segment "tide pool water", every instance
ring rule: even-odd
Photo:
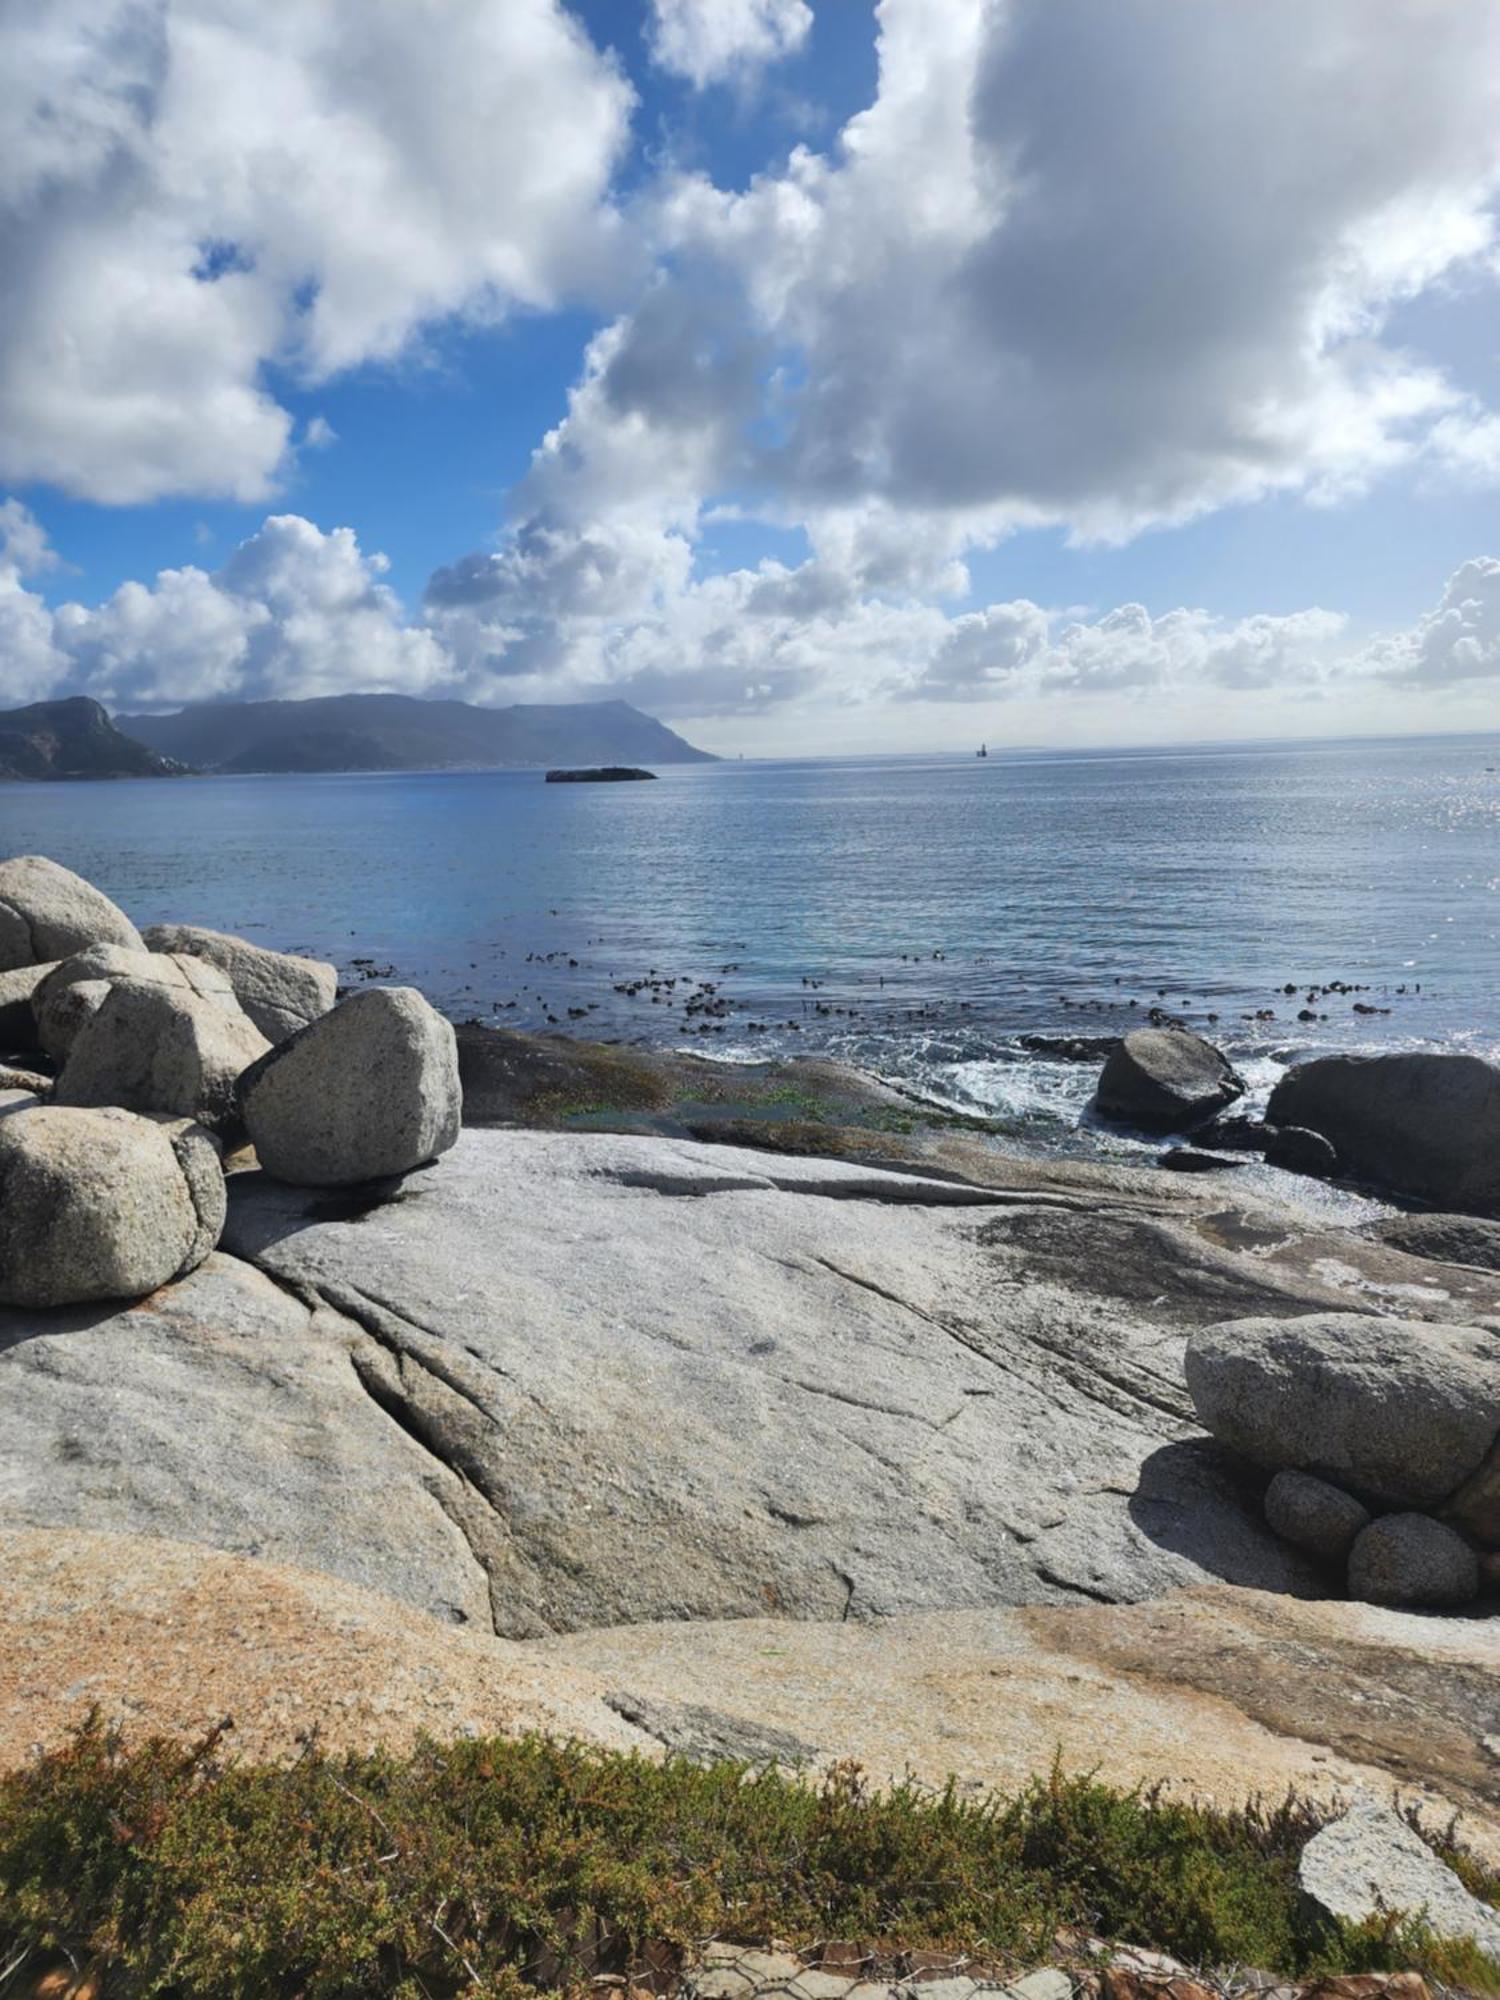
[[[379,976],[418,984],[450,1015],[687,1047],[728,1059],[792,1050],[839,1054],[955,1103],[997,1115],[1018,1135],[1046,1145],[1098,1143],[1080,1123],[1096,1069],[1025,1047],[1022,1037],[1116,1033],[1154,1008],[1186,1019],[1225,1046],[1264,1090],[1291,1055],[1312,1049],[1430,1046],[1500,1054],[1500,736],[1165,752],[737,763],[663,770],[657,784],[547,787],[540,772],[252,777],[5,787],[0,793],[0,849],[45,852],[97,881],[139,921],[195,921],[334,960],[350,981]]]

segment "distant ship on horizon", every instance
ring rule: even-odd
[[[982,760],[988,757],[988,752],[986,744],[982,743],[975,755]]]

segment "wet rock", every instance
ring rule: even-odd
[[[1189,1338],[1185,1359],[1187,1382],[1199,1420],[1221,1443],[1270,1470],[1294,1469],[1315,1473],[1361,1496],[1396,1505],[1434,1506],[1455,1492],[1482,1464],[1500,1427],[1500,1351],[1492,1335],[1478,1328],[1381,1318],[1349,1313],[1326,1313],[1291,1319],[1242,1319],[1199,1330]]]
[[[1381,1186],[1480,1215],[1500,1215],[1500,1068],[1470,1055],[1403,1053],[1370,1057],[1334,1056],[1301,1063],[1278,1082],[1266,1111],[1269,1123],[1304,1127],[1323,1135],[1335,1148],[1344,1167]]]
[[[81,877],[43,856],[22,856],[0,861],[0,971],[62,959],[95,943],[112,943],[142,950],[142,941],[133,924],[113,902]]]
[[[1197,1174],[1240,1170],[1246,1163],[1242,1160],[1223,1156],[1188,1147],[1175,1147],[1157,1157],[1155,1164],[1165,1170],[1188,1174]]]
[[[1244,1085],[1224,1056],[1208,1042],[1187,1030],[1172,1028],[1145,1028],[1128,1033],[1110,1055],[1101,1074],[1096,1095],[1097,1109],[1106,1117],[1151,1131],[1191,1130],[1209,1122],[1244,1093]]]
[[[239,1014],[238,1002],[226,977],[217,968],[190,958],[180,959],[114,945],[100,945],[74,955],[52,967],[38,985],[31,999],[38,1039],[45,1052],[59,1062],[65,1060],[81,1027],[100,1007],[116,985],[132,982],[180,993],[193,993]]]
[[[270,950],[233,935],[193,925],[154,925],[143,934],[151,952],[184,955],[218,968],[227,978],[243,1010],[271,1043],[279,1043],[328,1012],[336,1002],[338,975],[332,964]]]
[[[1367,1233],[1407,1254],[1492,1271],[1500,1272],[1500,1221],[1438,1213],[1422,1213],[1383,1218],[1369,1226]]]
[[[1016,1045],[1026,1052],[1050,1057],[1055,1060],[1083,1062],[1105,1060],[1112,1054],[1121,1038],[1113,1035],[1079,1035],[1028,1033],[1018,1036]]]
[[[1350,1551],[1347,1576],[1350,1595],[1362,1601],[1388,1606],[1439,1609],[1463,1607],[1479,1593],[1479,1568],[1475,1551],[1454,1529],[1420,1512],[1405,1512],[1382,1516],[1360,1531]]]
[[[1304,1895],[1327,1916],[1354,1924],[1395,1913],[1425,1917],[1432,1929],[1445,1937],[1471,1939],[1490,1956],[1500,1956],[1500,1913],[1476,1899],[1408,1824],[1387,1806],[1365,1798],[1309,1840],[1300,1857],[1297,1880]]]
[[[409,988],[371,988],[356,995],[270,1051],[241,1080],[240,1095],[246,1127],[265,1171],[297,1187],[350,1185],[405,1174],[452,1147],[460,1129],[462,1105],[454,1030],[418,992]]]
[[[1330,1141],[1317,1132],[1297,1126],[1283,1126],[1274,1129],[1269,1135],[1265,1150],[1266,1163],[1286,1171],[1309,1177],[1324,1179],[1331,1178],[1338,1170],[1338,1156]]]
[[[1268,1127],[1258,1118],[1241,1114],[1218,1118],[1196,1135],[1204,1146],[1220,1151],[1263,1153],[1271,1135]]]
[[[217,1240],[225,1217],[225,1190],[217,1147],[205,1131],[188,1123],[148,1119],[117,1108],[81,1109],[39,1104],[0,1116],[0,1304],[50,1307],[141,1296],[200,1265]]]
[[[237,1121],[236,1080],[267,1048],[266,1039],[242,1013],[194,991],[128,980],[113,987],[78,1031],[54,1094],[59,1104],[75,1106],[117,1105],[135,1111],[190,1117],[216,1131],[229,1131]]]
[[[1302,1472],[1282,1470],[1271,1480],[1264,1501],[1267,1522],[1274,1532],[1319,1559],[1341,1564],[1346,1561],[1356,1538],[1371,1519],[1370,1512],[1357,1498],[1324,1480]]]

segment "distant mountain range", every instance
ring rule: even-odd
[[[516,766],[690,763],[717,760],[624,701],[484,708],[454,700],[428,700],[392,694],[352,694],[292,701],[214,703],[193,706],[169,715],[118,715],[118,728],[156,752],[200,770],[237,773],[476,769]]]
[[[37,780],[112,777],[145,777],[179,775],[184,767],[172,758],[121,732],[98,702],[84,696],[38,703],[0,713],[0,780]]]

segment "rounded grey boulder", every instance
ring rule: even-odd
[[[1500,1067],[1474,1056],[1412,1052],[1367,1057],[1335,1056],[1315,1059],[1294,1067],[1277,1083],[1265,1114],[1272,1125],[1307,1127],[1329,1139],[1346,1167],[1385,1187],[1478,1214],[1500,1215]]]
[[[263,1056],[241,1079],[240,1096],[246,1128],[265,1171],[278,1180],[305,1186],[349,1185],[405,1173],[452,1147],[460,1131],[462,1103],[455,1036],[451,1025],[413,988],[370,988],[354,996]]]
[[[1326,1313],[1288,1319],[1251,1318],[1199,1329],[1190,1336],[1184,1358],[1187,1383],[1199,1421],[1221,1443],[1270,1470],[1310,1471],[1363,1497],[1397,1506],[1433,1506],[1455,1492],[1481,1466],[1500,1427],[1500,1342],[1480,1328],[1389,1319],[1350,1313]]]
[[[1128,1033],[1107,1058],[1096,1091],[1096,1108],[1107,1118],[1157,1132],[1189,1130],[1205,1124],[1244,1094],[1244,1084],[1223,1055],[1207,1041],[1187,1030],[1144,1028]]]
[[[219,969],[227,978],[243,1010],[272,1043],[280,1042],[328,1012],[336,1004],[338,974],[332,964],[270,950],[230,934],[191,925],[156,925],[143,933],[150,951],[194,959]]]
[[[43,856],[19,856],[0,861],[0,971],[59,960],[98,942],[144,949],[139,933],[120,909],[83,878]]]
[[[98,1010],[114,986],[131,981],[177,992],[195,993],[238,1014],[239,1006],[229,979],[217,968],[194,958],[169,956],[112,945],[99,945],[77,954],[52,967],[34,990],[32,1005],[39,1044],[53,1059],[65,1060],[81,1027]]]
[[[1371,1519],[1369,1511],[1358,1499],[1328,1482],[1300,1471],[1282,1470],[1271,1481],[1264,1499],[1265,1519],[1275,1534],[1322,1560],[1344,1563],[1356,1538]]]
[[[149,1119],[114,1107],[80,1109],[38,1103],[9,1110],[0,1119],[0,1303],[45,1308],[143,1295],[197,1267],[216,1245],[225,1220],[226,1195],[217,1146],[208,1133],[187,1122]]]
[[[1315,1178],[1330,1178],[1337,1172],[1338,1155],[1331,1142],[1317,1132],[1299,1126],[1287,1126],[1276,1129],[1267,1143],[1265,1157],[1268,1164],[1288,1172]]]
[[[1407,1512],[1381,1516],[1360,1532],[1350,1552],[1347,1575],[1349,1594],[1356,1599],[1380,1605],[1414,1608],[1456,1608],[1471,1602],[1479,1593],[1479,1563],[1475,1551],[1454,1529],[1421,1513]]]
[[[127,980],[111,988],[79,1028],[54,1094],[58,1104],[81,1106],[117,1105],[132,1110],[192,1118],[216,1131],[228,1128],[237,1117],[236,1086],[239,1076],[267,1050],[267,1040],[237,1008],[185,988]]]

